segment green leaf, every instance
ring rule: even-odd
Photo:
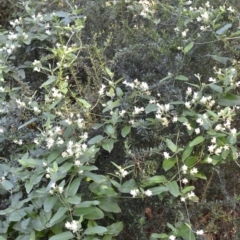
[[[128,193],[133,189],[135,188],[136,184],[134,179],[132,179],[127,181],[121,186],[121,189],[120,187],[119,191],[124,193]]]
[[[216,55],[212,55],[208,54],[205,56],[208,56],[212,58],[212,59],[225,65],[226,65],[228,61],[231,61],[231,58],[218,56]]]
[[[188,53],[192,48],[194,46],[194,42],[190,42],[184,49],[183,52],[184,50],[184,54]]]
[[[101,135],[98,135],[92,138],[88,141],[88,145],[89,143],[90,145],[98,143],[104,139],[105,138]]]
[[[181,237],[185,240],[196,240],[196,239],[190,227],[191,226],[183,225],[182,226],[178,228],[178,231],[177,236]]]
[[[85,108],[87,108],[87,109],[91,107],[91,103],[90,105],[86,100],[78,98],[76,98],[76,99],[79,104]]]
[[[230,23],[228,24],[227,24],[222,27],[216,31],[216,34],[220,35],[224,33],[230,28],[232,27],[232,24]]]
[[[72,196],[76,195],[77,192],[79,188],[81,182],[80,178],[78,178],[74,179],[71,183],[69,189],[68,187],[68,191],[67,195],[71,197]]]
[[[3,180],[1,183],[5,190],[6,189],[8,191],[12,189],[14,186],[9,180]]]
[[[99,208],[91,206],[92,207],[84,208],[75,208],[73,214],[75,216],[79,216],[83,215],[85,219],[94,220],[100,219],[104,217],[104,214]]]
[[[123,136],[124,138],[130,133],[131,129],[131,127],[129,126],[124,126],[121,131],[122,138]]]
[[[222,93],[223,92],[223,88],[221,86],[214,84],[209,84],[208,86],[213,90],[219,93]]]
[[[114,102],[110,100],[110,101],[107,102],[107,107],[104,108],[102,112],[104,113],[108,111],[112,110],[116,107],[122,104],[120,104],[120,99],[118,99],[114,101]]]
[[[105,69],[107,74],[108,74],[111,79],[112,79],[114,75],[113,71],[112,73],[110,69],[106,67]]]
[[[34,230],[33,230],[30,235],[28,240],[35,240],[36,239],[35,232]],[[1,237],[0,239],[1,240]]]
[[[177,149],[177,147],[170,139],[166,139],[166,143],[168,148],[173,152],[175,153]]]
[[[29,194],[31,191],[33,187],[33,185],[29,179],[25,182],[25,188],[27,193]]]
[[[117,96],[122,97],[124,93],[123,92],[121,88],[119,86],[118,88],[117,86],[116,91]]]
[[[76,205],[80,203],[81,199],[79,196],[74,196],[67,198],[67,201],[72,204]]]
[[[240,98],[239,96],[228,93],[227,94],[223,95],[225,94],[220,94],[219,97],[218,104],[222,106],[231,106],[240,105]]]
[[[192,152],[193,148],[194,147],[190,147],[189,144],[188,145],[184,150],[183,154],[182,155],[182,160],[183,162],[187,159],[185,158],[188,158]]]
[[[116,141],[117,140],[109,139],[105,139],[104,141],[103,139],[102,145],[103,149],[104,149],[110,153],[112,150],[114,146],[114,144]]]
[[[49,238],[49,240],[63,240],[74,239],[74,234],[73,236],[72,232],[68,231],[66,232],[64,232],[56,235]]]
[[[158,184],[158,183],[162,183],[167,182],[167,180],[165,176],[164,175],[160,175],[158,176],[154,176],[147,179],[142,180],[141,186],[144,187],[146,187]]]
[[[32,119],[26,122],[22,125],[18,127],[18,131],[19,130],[23,128],[36,121],[37,120],[39,119],[35,118],[32,118]]]
[[[1,236],[0,235],[0,240],[7,240],[7,239]],[[32,240],[31,238],[30,240]],[[34,238],[33,240],[35,240]]]
[[[182,194],[186,194],[186,193],[194,190],[196,188],[193,186],[189,186],[185,187],[182,191]]]
[[[13,212],[9,215],[9,219],[7,219],[11,222],[19,222],[25,215],[26,217],[26,213],[23,209],[19,209]]]
[[[152,235],[151,233],[151,238],[156,238],[156,239],[160,238],[161,239],[166,238],[169,236],[165,234],[161,234],[153,233]]]
[[[23,167],[29,167],[34,168],[38,166],[41,166],[42,164],[42,160],[35,159],[29,158],[24,158],[24,157],[20,159],[19,162]]]
[[[52,226],[56,224],[57,223],[61,222],[66,216],[64,216],[65,214],[68,210],[68,208],[64,207],[60,207],[53,217],[50,221],[50,226]],[[61,218],[64,217],[63,219]]]
[[[175,158],[170,158],[168,159],[164,159],[162,166],[165,171],[167,171],[173,167],[177,161],[177,159]]]
[[[102,234],[107,232],[107,228],[101,226],[97,226],[95,227],[89,227],[85,230],[84,234],[89,235],[97,234],[102,235]]]
[[[115,223],[114,223],[107,227],[107,234],[109,234],[113,236],[117,236],[123,229],[123,222],[117,222]]]
[[[201,136],[198,136],[188,144],[190,145],[188,146],[192,147],[201,143],[206,139]]]
[[[169,75],[165,77],[159,81],[160,84],[167,80],[172,78],[174,76],[171,75]]]
[[[56,76],[48,76],[48,80],[43,83],[40,87],[41,88],[45,87],[50,84],[56,81]]]
[[[157,187],[149,188],[150,191],[151,189],[152,195],[158,195],[164,192],[168,191],[168,189],[167,188],[163,186],[161,186]]]
[[[118,201],[118,199],[117,198],[109,197],[102,197],[100,198],[99,199],[99,203],[100,201],[99,207],[106,212],[112,212],[117,213],[121,212],[121,210],[117,203]]]
[[[191,168],[192,167],[198,162],[198,158],[194,156],[189,156],[191,157],[188,157],[184,163],[185,163],[185,165]]]
[[[62,153],[58,150],[54,151],[52,151],[48,157],[47,160],[49,163],[57,159],[57,156],[58,158],[61,154]]]
[[[179,196],[180,192],[179,191],[179,187],[176,181],[171,181],[173,182],[165,183],[165,185],[166,187],[172,195],[176,197]]]
[[[199,173],[194,174],[194,177],[201,178],[199,179],[207,180],[206,176],[202,173],[201,172],[197,172]]]
[[[87,201],[81,202],[78,206],[78,207],[85,208],[87,207],[99,205],[101,203],[97,200],[93,200],[95,201]]]
[[[88,177],[92,180],[98,183],[101,183],[106,181],[107,179],[104,175],[100,175],[96,174],[86,171],[82,174]]]
[[[188,77],[187,77],[183,75],[179,75],[175,77],[176,80],[187,81],[188,81]]]
[[[145,111],[146,115],[147,114],[151,112],[156,112],[158,110],[158,106],[155,104],[150,103],[146,106]]]
[[[55,204],[57,202],[58,198],[57,196],[50,196],[46,198],[44,202],[44,211],[46,212],[50,212]]]

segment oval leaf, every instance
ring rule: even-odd
[[[170,158],[168,159],[164,159],[162,166],[165,171],[167,171],[173,167],[177,161],[177,159],[175,158]]]
[[[191,147],[188,145],[185,149],[182,155],[182,161],[185,161],[190,155],[192,153],[193,147]]]
[[[88,227],[84,233],[85,234],[87,235],[100,234],[100,235],[106,232],[107,232],[107,228],[101,226],[97,226],[95,227]]]
[[[172,181],[174,182],[165,183],[166,188],[167,188],[172,195],[176,197],[179,196],[180,192],[179,191],[179,187],[176,181]]]
[[[187,81],[188,81],[188,77],[187,77],[183,75],[179,75],[175,77],[176,80]]]
[[[124,126],[122,130],[121,131],[122,138],[123,136],[124,138],[128,135],[131,130],[131,127],[129,126]]]
[[[88,141],[88,144],[92,145],[93,144],[99,143],[100,141],[104,139],[104,137],[102,135],[98,135],[92,138]]]
[[[201,137],[203,136],[197,136],[194,140],[190,142],[189,146],[192,147],[199,144],[204,141],[205,138]]]
[[[69,231],[68,232],[64,232],[51,237],[51,238],[48,239],[50,240],[63,240],[74,239],[74,235]]]
[[[166,139],[166,143],[168,148],[173,152],[175,153],[177,149],[177,146],[171,141],[172,140]]]
[[[232,24],[230,23],[228,24],[227,24],[216,31],[216,34],[220,35],[227,31],[228,29],[232,27]]]
[[[192,48],[194,46],[194,42],[190,42],[184,49],[183,52],[184,50],[184,54],[188,53]]]

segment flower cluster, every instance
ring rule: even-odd
[[[72,222],[68,222],[68,220],[65,224],[65,227],[70,230],[74,233],[75,233],[81,229],[81,226],[77,221],[73,220]]]
[[[51,186],[51,190],[48,192],[53,195],[55,193],[57,193],[62,194],[64,190],[65,189],[61,186],[56,186],[56,183],[52,182],[54,183],[51,183],[50,188]]]
[[[132,89],[135,89],[140,91],[141,92],[145,92],[148,96],[150,92],[149,91],[149,87],[147,83],[145,82],[141,82],[137,79],[136,79],[131,83],[130,83],[125,80],[123,83],[124,84]]]
[[[149,197],[153,195],[151,194],[153,194],[151,190],[147,189],[149,190],[143,191],[142,189],[141,193],[139,189],[132,189],[130,192],[130,193],[133,197],[134,198],[138,196],[146,196]]]

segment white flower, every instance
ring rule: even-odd
[[[74,165],[78,167],[82,165],[80,161],[81,160],[76,160]]]
[[[188,179],[184,178],[183,180],[182,178],[182,183],[185,184],[189,183],[188,182]]]
[[[129,173],[127,171],[121,168],[120,167],[119,171],[122,177],[124,177]]]
[[[149,190],[147,190],[144,192],[146,196],[152,196],[152,191],[148,189]]]
[[[45,32],[47,35],[51,35],[51,31],[50,30],[46,30]]]
[[[208,146],[208,149],[210,153],[212,153],[216,147],[216,145],[215,145],[211,144],[213,145]]]
[[[190,87],[188,87],[186,93],[186,95],[190,96],[192,93],[192,88]]]
[[[231,132],[233,136],[235,136],[237,132],[236,128],[232,128],[234,129],[230,129],[230,133]]]
[[[50,187],[54,189],[56,188],[56,184],[54,183],[55,182],[51,183]]]
[[[202,14],[201,13],[201,17],[205,20],[207,21],[209,18],[209,16],[207,12],[206,12]]]
[[[61,195],[63,192],[63,187],[58,187],[58,190]]]
[[[222,151],[222,147],[220,147],[216,149],[215,152],[216,155],[220,155]]]
[[[181,34],[183,38],[186,37],[188,29],[186,29],[186,30],[181,33],[183,34]]]
[[[171,235],[170,237],[169,235],[169,240],[175,240],[177,238],[173,235]]]
[[[52,147],[54,143],[54,139],[50,138],[48,138],[46,139],[47,143],[47,148],[50,149]]]
[[[199,23],[202,19],[199,15],[196,19]]]
[[[200,128],[196,128],[195,131],[196,134],[199,134],[200,132]]]
[[[78,228],[78,224],[77,221],[73,220],[70,224],[70,222],[66,222],[65,225],[66,228],[70,230],[74,233],[77,232],[79,227]]]
[[[188,168],[186,165],[183,165],[182,168],[183,173],[186,174],[186,172]]]
[[[177,122],[178,121],[178,117],[176,116],[174,116],[172,120],[173,122]]]
[[[134,197],[136,197],[138,195],[139,191],[138,189],[134,189],[130,191],[130,194]]]
[[[144,108],[143,107],[139,108],[138,107],[134,107],[133,115],[138,114],[144,111]]]
[[[181,197],[180,199],[183,203],[184,201],[185,203],[186,199],[185,197]]]
[[[227,10],[233,13],[235,10],[230,6],[231,7],[227,8]]]
[[[204,231],[202,230],[197,230],[196,233],[198,235],[203,235],[204,233]]]
[[[191,103],[189,102],[185,102],[185,107],[189,109],[191,108]]]
[[[204,123],[202,119],[200,118],[199,117],[196,121],[201,127]]]
[[[216,79],[211,77],[207,80],[210,82],[216,83]]]
[[[212,163],[212,158],[208,157],[207,160],[208,163]]]
[[[139,87],[142,91],[147,91],[149,88],[148,84],[146,82],[142,82]]]
[[[164,157],[167,159],[169,159],[170,158],[169,153],[165,152],[163,152]]]
[[[194,167],[194,169],[193,167],[190,171],[190,174],[193,175],[197,173],[198,171],[198,169]]]
[[[189,194],[188,192],[188,198],[191,198],[195,196],[195,194],[192,190]]]

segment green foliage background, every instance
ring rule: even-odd
[[[118,0],[80,1],[18,1],[0,1],[2,7],[0,38],[0,161],[0,240],[9,239],[25,240],[30,239],[101,239],[105,240],[116,239],[237,239],[239,235],[239,168],[238,123],[240,99],[239,94],[239,12],[240,4],[233,2],[211,1],[207,2],[199,1]]]

